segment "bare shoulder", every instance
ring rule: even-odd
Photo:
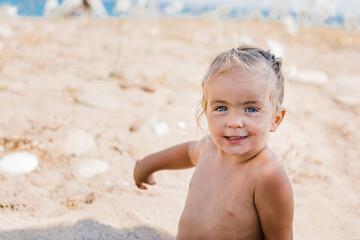
[[[259,157],[262,159],[258,161],[257,172],[256,183],[255,187],[259,190],[264,190],[263,188],[269,189],[272,188],[276,188],[284,186],[288,186],[291,188],[290,182],[288,177],[278,158],[274,152],[270,148],[265,148]]]
[[[292,226],[294,207],[292,188],[288,177],[284,169],[276,156],[270,149],[266,149],[266,150],[261,157],[258,176],[256,177],[255,192],[255,203],[261,223],[266,239],[292,239]]]
[[[197,164],[199,158],[201,153],[204,149],[209,147],[214,144],[210,136],[208,135],[207,135],[198,140],[199,141],[194,141],[190,143],[188,153],[191,161],[194,166]]]

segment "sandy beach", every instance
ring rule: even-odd
[[[35,155],[40,163],[32,172],[24,174],[10,174],[0,171],[0,239],[175,239],[177,224],[185,202],[188,185],[194,169],[156,173],[157,184],[144,191],[137,189],[132,180],[132,171],[136,160],[148,154],[182,142],[201,138],[204,134],[196,124],[195,112],[201,95],[201,80],[213,57],[221,51],[244,44],[251,44],[280,53],[283,57],[283,69],[286,81],[284,105],[288,112],[279,130],[271,135],[269,145],[275,150],[288,174],[293,186],[295,201],[294,240],[360,240],[360,66],[360,32],[322,27],[300,26],[295,36],[281,24],[262,21],[227,21],[207,19],[106,19],[72,18],[68,19],[0,18],[0,158],[16,152],[27,152]]]

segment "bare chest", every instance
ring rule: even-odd
[[[253,192],[254,186],[247,168],[237,169],[232,166],[227,165],[209,164],[206,162],[199,164],[192,178],[189,188],[188,196],[183,213],[180,220],[179,227],[179,233],[181,233],[182,227],[193,234],[192,239],[261,239],[261,229],[257,213],[253,199]],[[193,237],[197,235],[198,233],[198,237]]]

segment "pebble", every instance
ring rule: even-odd
[[[179,121],[178,120],[177,125],[180,129],[186,129],[187,126],[185,122],[183,121]]]
[[[76,101],[79,103],[87,105],[96,108],[104,110],[116,110],[119,108],[119,104],[117,102],[110,98],[104,95],[97,93],[85,92],[87,93],[77,94],[76,97]]]
[[[157,136],[161,136],[166,135],[169,131],[169,127],[167,123],[162,121],[162,122],[157,123],[153,126],[153,130]]]
[[[30,153],[26,152],[15,152],[17,153],[12,153],[8,155],[7,155],[0,160],[0,171],[4,173],[11,174],[22,174],[29,173],[36,169],[39,163],[39,162],[36,156]]]
[[[162,121],[158,121],[155,117],[152,117],[147,120],[143,119],[139,119],[137,120],[131,125],[129,130],[132,132],[138,131],[144,128],[147,128],[152,130],[157,136],[161,136],[166,135],[169,131],[170,130],[169,126],[166,122]]]
[[[104,173],[109,170],[109,166],[106,162],[99,160],[95,159],[91,159],[89,160],[88,160],[80,162],[79,173],[80,176],[86,178],[90,178],[95,176],[96,175]]]
[[[95,141],[92,135],[82,130],[78,129],[73,129],[69,131],[68,131],[62,145],[62,149],[65,154],[79,156],[84,154],[91,150],[91,149],[95,147]]]
[[[300,70],[298,70],[296,66],[291,66],[289,67],[284,67],[284,71],[289,77],[292,81],[299,82],[314,84],[316,84],[320,85],[325,83],[329,80],[327,74],[321,71],[312,69]]]
[[[295,79],[301,82],[317,84],[323,84],[327,82],[328,80],[328,76],[324,72],[317,70],[303,70],[301,71],[297,71],[296,76],[295,74]]]
[[[344,96],[333,96],[334,101],[339,102],[337,103],[345,104],[345,105],[357,107],[360,106],[360,98]]]

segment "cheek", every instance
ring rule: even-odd
[[[250,119],[246,119],[249,120],[245,122],[245,124],[248,128],[248,131],[253,132],[262,131],[266,131],[267,133],[268,129],[270,132],[270,129],[271,125],[269,120],[265,120],[262,118],[254,118]]]
[[[216,117],[207,115],[207,119],[208,127],[210,131],[211,132],[215,132],[219,130],[220,128],[221,130],[221,124],[222,126],[221,121],[222,123],[221,119]]]

